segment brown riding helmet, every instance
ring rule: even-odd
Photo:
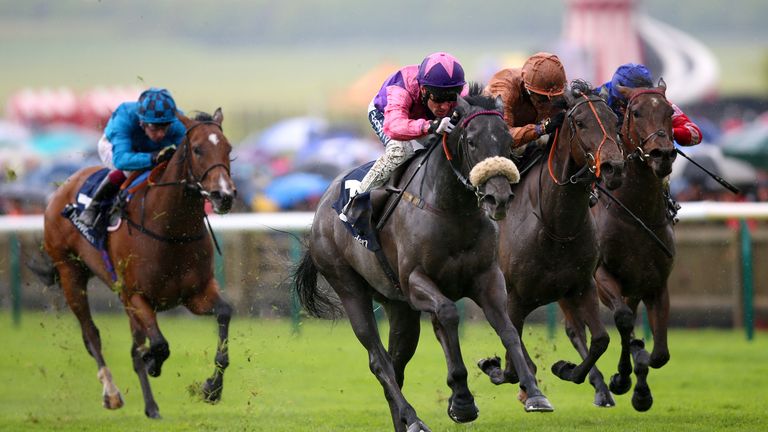
[[[532,92],[551,97],[563,94],[566,83],[566,77],[564,68],[558,57],[553,54],[545,52],[538,52],[527,59],[522,68],[522,76],[525,88]]]

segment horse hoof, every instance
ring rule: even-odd
[[[473,421],[478,418],[479,410],[475,404],[473,399],[471,399],[467,402],[457,403],[451,395],[447,412],[449,417],[456,423],[467,423]]]
[[[162,419],[162,418],[159,412],[159,409],[156,408],[152,409],[145,409],[145,416],[151,419]]]
[[[431,431],[425,424],[420,421],[417,421],[410,425],[409,425],[406,432],[431,432]]]
[[[654,352],[650,355],[649,366],[655,369],[661,368],[669,361],[670,357],[669,353],[658,354]]]
[[[576,382],[573,378],[573,371],[576,367],[576,364],[564,360],[560,360],[555,363],[551,368],[552,373],[562,380]],[[582,378],[581,382],[577,382],[577,384],[583,382]]]
[[[504,375],[504,372],[501,368],[501,359],[497,356],[479,360],[477,363],[478,367],[487,375],[489,376],[491,382],[496,385],[499,385],[506,382]]]
[[[147,373],[153,377],[159,377],[161,374],[161,369],[164,362],[170,355],[169,347],[167,343],[162,343],[150,347],[148,351],[143,354],[142,358],[145,363]]]
[[[202,388],[203,400],[208,403],[215,404],[219,402],[221,398],[222,389],[222,385],[215,385],[213,380],[208,378]]]
[[[608,408],[615,407],[616,404],[614,399],[610,392],[595,392],[594,405],[602,408]]]
[[[653,398],[650,389],[639,389],[636,387],[631,401],[632,405],[636,411],[640,412],[644,412],[649,410],[652,406],[653,402]]]
[[[542,396],[535,396],[533,397],[528,397],[524,403],[526,412],[550,412],[555,411],[553,407],[546,397]]]
[[[113,410],[121,408],[124,404],[121,394],[119,392],[112,395],[107,394],[103,394],[103,407],[107,409]]]
[[[612,393],[618,395],[622,395],[629,391],[632,385],[632,381],[630,376],[623,377],[622,375],[618,374],[614,374],[611,379],[609,384],[609,388]]]

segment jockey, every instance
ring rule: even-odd
[[[564,102],[562,98],[566,84],[566,74],[562,64],[556,55],[545,52],[538,52],[527,59],[521,68],[511,68],[503,69],[494,74],[485,88],[485,92],[493,96],[500,96],[504,105],[504,118],[513,139],[513,148],[518,148],[536,140],[543,135],[552,133],[562,124],[564,117]]]
[[[369,191],[385,184],[395,169],[407,161],[415,152],[414,146],[422,146],[415,140],[431,134],[450,133],[454,127],[450,120],[458,95],[467,93],[464,71],[457,59],[445,52],[437,52],[427,56],[420,65],[412,65],[404,67],[397,71],[385,81],[368,108],[368,118],[376,134],[385,147],[385,153],[379,157],[361,182],[358,191],[350,191],[350,196]],[[339,216],[343,221],[347,219],[346,214],[353,200],[351,197]]]
[[[91,227],[95,222],[100,203],[111,199],[118,192],[121,185],[132,171],[143,171],[171,158],[177,144],[182,141],[186,133],[186,128],[176,116],[177,110],[175,102],[167,89],[150,88],[141,94],[137,102],[124,102],[115,109],[98,144],[99,155],[104,165],[112,170],[99,185],[91,201],[78,218],[79,222]]]
[[[628,63],[620,66],[613,75],[612,79],[596,89],[596,93],[603,97],[618,116],[619,120],[619,127],[623,123],[627,102],[617,89],[618,85],[631,88],[646,87],[653,87],[653,81],[650,73],[646,67],[641,64]],[[674,111],[672,118],[673,138],[680,146],[691,146],[701,143],[702,135],[698,126],[690,120],[677,105],[670,103]]]

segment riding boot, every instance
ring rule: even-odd
[[[379,157],[362,180],[357,191],[350,191],[350,198],[343,208],[339,216],[341,220],[346,222],[348,219],[348,214],[353,205],[354,197],[358,194],[372,190],[385,184],[395,170],[409,159],[415,152],[412,141],[403,141],[391,140],[387,145],[384,154]]]
[[[91,201],[84,209],[82,213],[78,216],[78,221],[90,228],[95,224],[101,203],[112,198],[119,190],[120,186],[112,183],[110,180],[109,176],[106,176],[99,185]]]
[[[666,184],[663,190],[663,195],[665,199],[666,203],[667,211],[667,216],[672,222],[674,226],[679,220],[677,217],[678,211],[682,207],[677,202],[672,196],[669,190],[669,186]]]

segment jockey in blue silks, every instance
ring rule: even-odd
[[[78,218],[80,222],[88,226],[94,226],[100,203],[113,198],[117,193],[121,185],[132,171],[143,171],[171,158],[176,147],[183,139],[186,133],[186,128],[178,118],[176,104],[169,91],[165,89],[150,88],[142,93],[137,102],[124,102],[115,109],[98,144],[99,155],[104,165],[112,170],[98,187],[91,201]]]

